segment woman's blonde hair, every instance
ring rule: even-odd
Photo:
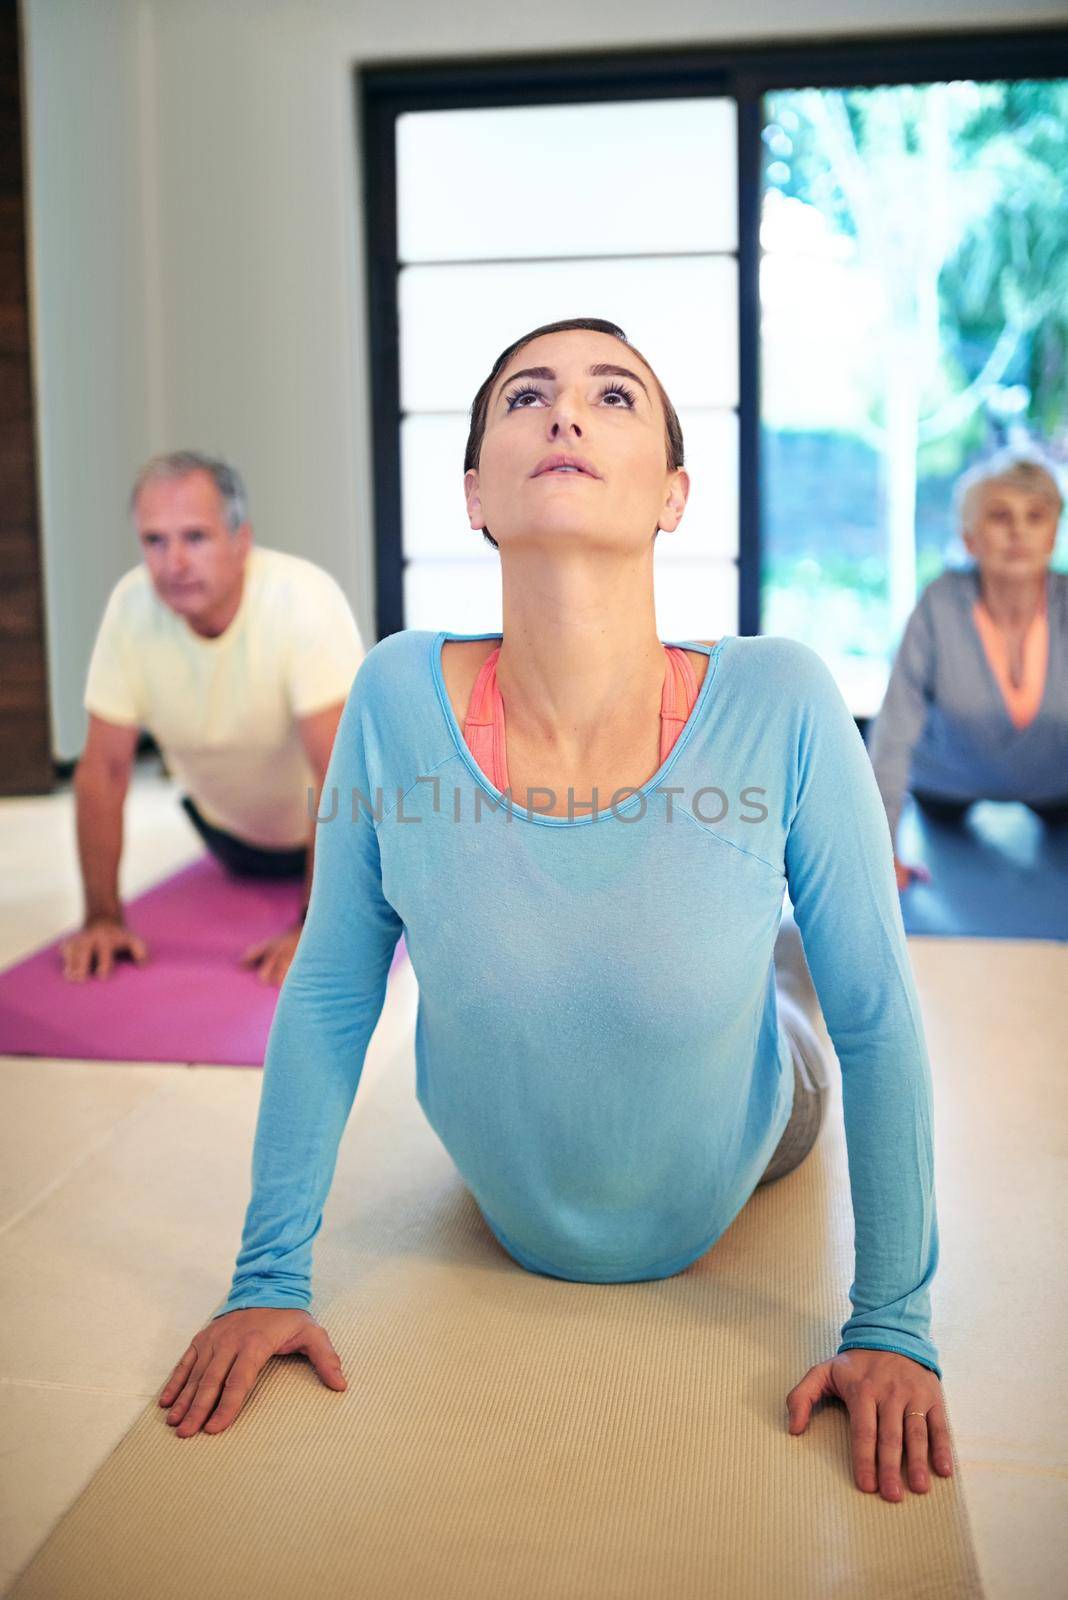
[[[978,462],[962,474],[955,484],[953,495],[959,533],[972,530],[976,522],[984,489],[993,484],[1001,484],[1037,495],[1055,505],[1059,519],[1065,503],[1053,464],[1038,452],[1026,452],[1010,446]]]

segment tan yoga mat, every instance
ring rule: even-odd
[[[838,1401],[822,1402],[802,1436],[786,1433],[785,1395],[811,1366],[835,1351],[852,1275],[852,1222],[838,1081],[816,1149],[794,1173],[754,1195],[716,1246],[678,1277],[619,1286],[573,1284],[524,1272],[499,1247],[415,1101],[412,1039],[367,1071],[344,1141],[316,1257],[316,1313],[334,1338],[350,1384],[343,1394],[325,1389],[301,1356],[273,1360],[230,1430],[178,1440],[153,1402],[65,1515],[10,1593],[19,1600],[463,1600],[943,1600],[982,1596],[954,1450],[955,1474],[896,1504],[859,1492],[852,1480],[848,1412]]]

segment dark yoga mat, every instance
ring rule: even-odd
[[[72,983],[63,979],[59,939],[0,975],[0,1053],[80,1059],[261,1066],[279,990],[238,964],[248,946],[284,931],[298,917],[302,885],[299,880],[280,882],[233,878],[211,858],[202,858],[128,904],[128,921],[149,947],[149,962],[142,968],[124,960],[107,979]],[[402,938],[395,949],[391,972],[405,956]]]
[[[901,894],[903,922],[908,934],[1068,940],[1068,826],[1053,827],[1018,802],[981,801],[974,803],[959,824],[933,820],[909,797],[902,812],[898,842],[898,856],[910,864],[924,864],[933,876],[930,884],[915,880]]]

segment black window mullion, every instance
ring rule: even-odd
[[[738,631],[741,637],[760,633],[761,609],[762,533],[760,495],[760,307],[759,288],[763,99],[758,84],[742,80],[737,85],[738,130],[737,177],[738,229],[739,456]]]
[[[367,293],[372,439],[372,488],[375,564],[375,641],[404,628],[402,496],[401,491],[399,330],[395,126],[398,107],[390,98],[365,93],[362,100],[362,136],[364,156]]]

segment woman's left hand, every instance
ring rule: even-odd
[[[952,1453],[940,1380],[934,1372],[908,1357],[895,1353],[855,1347],[811,1368],[786,1398],[791,1434],[802,1434],[807,1427],[814,1403],[830,1394],[844,1401],[850,1413],[854,1478],[859,1488],[868,1493],[878,1488],[886,1500],[897,1501],[902,1497],[901,1466],[903,1447],[907,1452],[907,1475],[910,1488],[919,1494],[928,1491],[928,1452],[936,1472],[947,1477],[952,1474]]]

